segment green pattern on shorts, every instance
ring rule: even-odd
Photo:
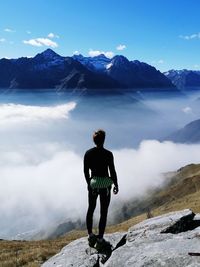
[[[99,188],[97,189],[103,188],[107,188],[113,184],[113,182],[111,178],[109,177],[98,177],[94,176],[90,181],[90,185],[92,189],[94,189]]]

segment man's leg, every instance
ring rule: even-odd
[[[93,219],[93,215],[96,205],[97,198],[98,196],[97,191],[95,194],[95,191],[91,189],[89,189],[88,194],[88,209],[86,217],[86,223],[89,236],[91,234],[92,234]]]
[[[99,239],[102,239],[105,231],[107,219],[108,208],[110,203],[111,193],[110,187],[109,189],[101,189],[100,192],[100,213],[99,230]]]

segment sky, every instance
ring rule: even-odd
[[[69,56],[80,53],[86,56],[93,56],[103,53],[109,57],[119,54],[126,56],[130,60],[139,60],[145,62],[154,66],[161,71],[166,71],[170,69],[189,69],[200,70],[200,55],[199,51],[200,43],[200,15],[199,17],[200,4],[200,0],[98,0],[5,0],[0,0],[0,58],[16,58],[24,56],[34,56],[48,48],[52,49],[59,54],[65,56]]]

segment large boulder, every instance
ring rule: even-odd
[[[108,240],[113,244],[113,252],[108,256],[97,254],[97,251],[88,248],[87,242],[87,238],[82,238],[73,242],[65,247],[60,253],[50,259],[41,266],[45,267],[66,267],[70,266],[79,267],[93,267],[97,266],[116,267],[116,266],[121,267],[131,266],[136,267],[145,267],[150,266],[155,267],[159,267],[163,266],[168,267],[196,267],[200,266],[200,257],[188,255],[190,252],[195,253],[200,253],[200,215],[196,215],[189,209],[181,211],[173,212],[153,218],[148,219],[130,228],[127,233],[117,233],[104,236]]]

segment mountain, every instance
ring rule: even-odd
[[[89,69],[93,71],[102,72],[104,72],[109,64],[110,64],[111,60],[112,59],[107,58],[104,54],[100,54],[100,55],[92,57],[85,57],[81,55],[74,55],[73,58],[80,62],[80,63],[84,65]]]
[[[36,88],[55,88],[59,89],[74,88],[92,88],[96,89],[107,88],[123,88],[123,86],[116,81],[109,77],[105,74],[101,73],[96,73],[91,71],[79,62],[71,57],[62,57],[60,56],[50,49],[48,49],[42,53],[38,54],[32,58],[28,58],[10,59],[12,60],[4,59],[0,59],[0,88],[16,88],[29,89]]]
[[[84,57],[81,55],[74,55],[73,58],[77,60],[91,70],[97,72],[106,73],[107,75],[120,83],[122,83],[128,88],[169,88],[174,87],[170,80],[164,76],[161,72],[157,70],[153,67],[145,63],[138,61],[139,60],[130,61],[125,57],[121,55],[118,55],[110,59],[101,54],[101,55],[94,57]]]
[[[167,140],[172,141],[178,143],[199,143],[200,141],[200,119],[193,121],[188,124],[183,128],[173,133],[164,139]]]
[[[132,88],[168,88],[173,87],[173,86],[170,80],[164,76],[161,72],[157,70],[153,67],[145,63],[141,62],[137,60],[133,61],[129,61],[128,59],[123,56],[115,56],[111,61],[110,65],[108,66],[107,64],[107,68],[106,72],[109,76],[118,81],[124,81],[124,83],[127,87]]]
[[[195,71],[189,70],[183,69],[185,70],[169,70],[168,72],[164,72],[164,74],[167,78],[171,80],[174,85],[179,89],[184,89],[188,87],[200,87],[200,71]]]
[[[43,52],[38,54],[32,58],[28,58],[24,57],[16,59],[0,59],[0,88],[17,88],[26,89],[55,88],[58,90],[64,90],[70,88],[87,89],[99,89],[148,88],[170,88],[175,89],[174,85],[160,72],[148,64],[137,61],[130,61],[126,58],[122,56],[116,56],[111,59],[107,58],[104,54],[94,57],[85,57],[81,55],[75,55],[72,57],[64,57],[59,55],[49,48]]]
[[[105,249],[102,253],[98,253],[95,248],[89,248],[87,238],[85,237],[75,240],[66,246],[57,254],[44,263],[41,267],[46,267],[63,266],[67,267],[74,266],[85,266],[92,267],[105,265],[110,267],[121,266],[135,266],[133,267],[148,266],[157,267],[162,266],[185,267],[200,266],[198,257],[191,257],[189,253],[199,253],[199,238],[200,214],[195,214],[190,209],[183,210],[169,213],[154,218],[148,219],[140,223],[129,228],[127,232],[115,233],[109,235],[105,235],[105,239],[109,241],[112,246],[111,250]]]

